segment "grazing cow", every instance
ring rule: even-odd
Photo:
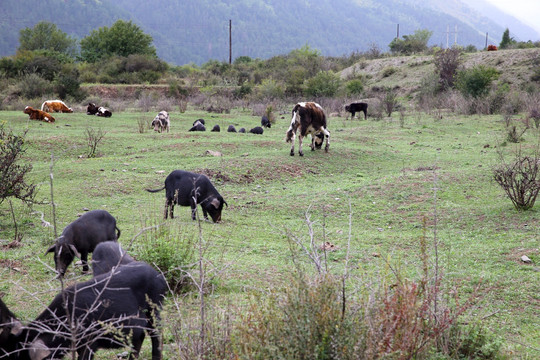
[[[252,128],[249,132],[255,134],[263,134],[264,131],[262,127],[257,126],[257,127]]]
[[[169,133],[170,127],[170,122],[169,115],[167,111],[160,111],[156,116],[152,122],[151,126],[154,128],[154,131],[158,131],[160,133],[165,130]]]
[[[487,50],[488,51],[495,51],[499,50],[497,48],[497,46],[493,45],[488,45]]]
[[[241,133],[245,133],[246,132],[245,128],[240,128],[238,132]]]
[[[92,257],[92,268],[94,277],[111,271],[115,267],[127,264],[135,261],[135,259],[125,252],[117,241],[106,241],[98,244],[94,250]]]
[[[70,286],[57,295],[46,309],[25,327],[0,299],[0,358],[15,359],[61,359],[72,350],[77,352],[79,360],[92,360],[97,349],[112,349],[130,346],[133,352],[129,358],[138,357],[146,332],[150,336],[152,344],[152,360],[162,359],[160,333],[156,326],[160,320],[160,312],[167,289],[167,284],[163,275],[144,262],[134,262],[119,267],[110,272],[99,275],[87,281]]]
[[[293,109],[291,123],[286,133],[286,142],[292,142],[292,146],[289,154],[294,157],[294,142],[297,131],[299,133],[298,139],[299,145],[299,155],[303,157],[302,143],[302,139],[310,133],[312,137],[312,142],[310,146],[312,150],[315,150],[315,138],[318,133],[323,133],[326,138],[325,152],[328,152],[330,133],[327,128],[326,116],[323,109],[319,104],[312,102],[302,102],[296,104]]]
[[[351,113],[351,119],[355,118],[355,113],[358,112],[363,112],[365,117],[365,121],[367,118],[367,112],[368,104],[364,102],[356,102],[345,106],[346,111]]]
[[[34,120],[39,120],[50,123],[55,122],[55,118],[50,115],[49,113],[36,109],[33,108],[27,105],[23,112],[29,115],[29,119]]]
[[[150,192],[158,192],[166,188],[166,201],[165,205],[164,218],[167,219],[169,213],[172,220],[173,216],[173,211],[175,203],[181,206],[191,206],[192,212],[192,219],[196,220],[196,206],[200,203],[205,220],[209,214],[214,222],[221,222],[221,214],[224,204],[227,205],[226,201],[222,197],[211,182],[205,175],[179,170],[175,170],[169,174],[165,180],[165,184],[162,188],[153,190],[151,189],[145,189]]]
[[[267,116],[265,115],[263,115],[261,119],[261,123],[262,127],[272,128],[271,127],[271,123]]]
[[[66,105],[63,101],[59,100],[48,100],[42,103],[41,109],[42,111],[51,112],[73,113],[73,110]]]
[[[229,125],[227,131],[228,132],[235,132],[235,133],[237,132],[234,126],[233,125]]]
[[[214,132],[220,132],[220,127],[217,123],[212,129],[211,131]]]
[[[60,277],[64,275],[67,268],[71,263],[76,255],[82,260],[84,272],[88,271],[88,253],[93,252],[96,246],[101,242],[111,240],[116,241],[120,235],[120,231],[116,225],[116,220],[111,214],[104,210],[94,210],[86,213],[71,223],[63,230],[62,234],[47,251],[46,254],[50,252],[54,253],[55,267]]]

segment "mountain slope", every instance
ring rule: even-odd
[[[0,51],[0,56],[12,55],[18,46],[19,29],[32,27],[40,20],[51,21],[68,34],[80,39],[99,27],[112,25],[117,19],[132,20],[153,38],[159,57],[172,64],[203,63],[211,59],[227,61],[229,52],[229,20],[232,20],[232,46],[233,58],[244,56],[266,58],[281,54],[285,54],[306,44],[318,50],[324,55],[339,56],[356,51],[367,50],[373,43],[385,52],[395,35],[398,23],[400,35],[411,34],[416,30],[427,29],[434,32],[429,44],[445,46],[448,38],[451,45],[456,37],[446,31],[458,28],[458,45],[471,45],[481,48],[485,45],[485,33],[489,32],[491,44],[500,42],[504,28],[466,6],[459,0],[436,0],[427,6],[420,0],[205,0],[192,1],[188,0],[76,0],[72,1],[56,0],[2,0],[0,6]]]

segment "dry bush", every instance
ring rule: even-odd
[[[150,119],[147,117],[143,116],[139,116],[137,119],[137,125],[138,133],[144,133],[150,128],[151,124]]]
[[[103,139],[106,134],[101,128],[97,130],[93,129],[95,128],[86,128],[86,136],[88,148],[87,155],[88,158],[92,158],[96,157],[97,148],[99,144]]]
[[[512,162],[506,163],[503,158],[501,164],[493,169],[494,180],[500,185],[512,202],[517,211],[524,211],[532,208],[540,190],[540,180],[539,157],[537,152],[532,156],[523,156],[520,151]]]

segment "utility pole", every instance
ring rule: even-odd
[[[396,38],[399,39],[399,24],[397,24],[397,34]]]
[[[488,32],[486,32],[485,48],[486,49],[487,49],[488,43]]]
[[[232,64],[232,21],[230,18],[229,23],[229,65]]]

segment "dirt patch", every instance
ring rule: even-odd
[[[26,271],[22,270],[21,265],[22,267],[22,263],[20,261],[8,259],[0,259],[0,267],[7,268],[21,273],[26,274]]]
[[[531,266],[538,265],[535,261],[540,255],[539,249],[516,248],[515,248],[505,255],[506,260],[523,265]],[[526,263],[520,260],[523,255],[525,255],[534,261],[531,263]]]

